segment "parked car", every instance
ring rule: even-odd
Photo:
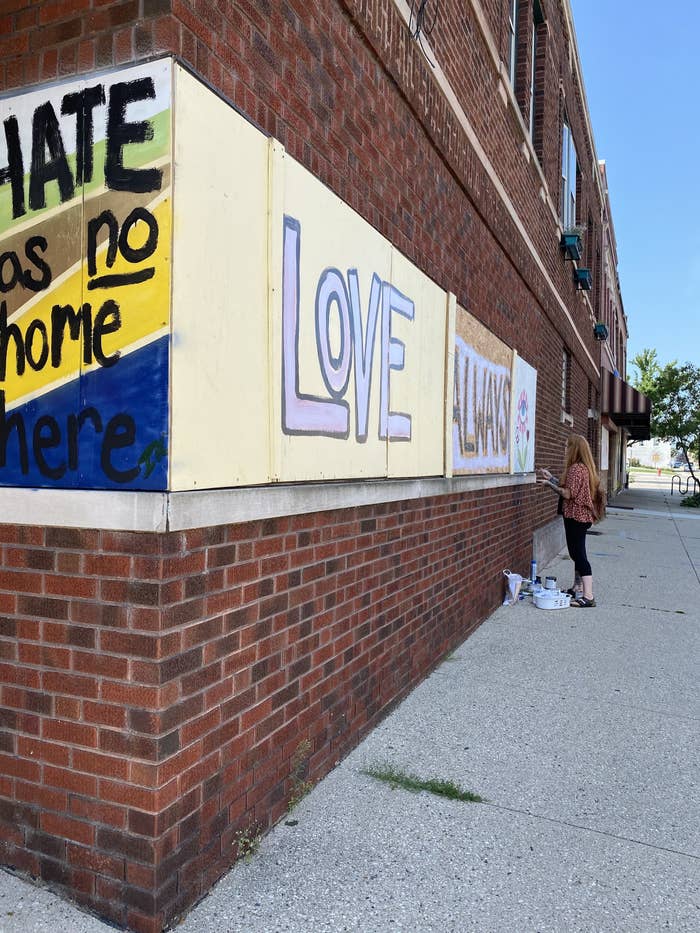
[[[691,468],[690,464],[685,457],[682,456],[674,458],[671,462],[671,468],[674,470],[690,472]],[[699,469],[694,463],[693,470]]]

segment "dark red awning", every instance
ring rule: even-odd
[[[646,440],[650,438],[651,403],[649,399],[633,387],[608,370],[603,370],[601,376],[602,389],[601,410],[602,414],[606,415],[619,427],[624,428],[632,439],[639,440]]]

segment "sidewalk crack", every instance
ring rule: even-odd
[[[673,522],[675,530],[679,537],[682,545],[691,567],[695,575],[699,585],[700,585],[700,575],[696,566],[689,552],[684,539],[678,527],[676,518],[671,512],[671,518]]]
[[[496,810],[513,813],[550,823],[580,830],[613,839],[671,854],[700,861],[700,855],[666,846],[658,845],[609,831],[597,829],[570,821],[551,817],[518,808],[498,804],[484,799],[482,806],[489,807]]]

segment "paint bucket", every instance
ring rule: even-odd
[[[557,590],[557,577],[547,576],[544,583],[544,588],[548,590]]]
[[[543,590],[542,592],[533,596],[533,602],[537,608],[548,610],[557,609],[569,608],[570,604],[571,598],[568,594],[559,591]]]

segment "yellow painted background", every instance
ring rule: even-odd
[[[259,484],[270,482],[270,387],[268,316],[268,139],[182,68],[175,67],[173,270],[171,372],[171,489],[179,490]]]
[[[447,295],[316,178],[182,69],[175,67],[175,87],[171,430],[171,489],[180,490],[285,482],[400,476],[442,475],[444,468],[444,380]],[[411,414],[411,442],[382,440],[379,436],[382,311],[377,318],[366,441],[356,439],[354,356],[345,398],[350,407],[349,435],[346,439],[315,435],[292,436],[283,432],[282,378],[283,224],[286,215],[300,224],[299,313],[299,393],[328,398],[319,365],[316,345],[315,304],[319,277],[326,268],[336,268],[348,284],[348,270],[357,269],[364,333],[373,273],[415,302],[413,321],[392,314],[392,336],[405,345],[404,369],[390,371],[390,410]],[[339,348],[338,315],[330,312],[331,350]]]
[[[391,245],[353,211],[295,161],[286,156],[282,159],[284,213],[300,223],[299,356],[299,389],[301,393],[328,398],[318,362],[315,331],[315,300],[319,276],[326,267],[336,267],[347,282],[348,269],[357,269],[361,304],[365,323],[373,271],[385,280],[391,277]],[[380,322],[378,320],[372,370],[367,441],[359,444],[355,439],[354,373],[351,377],[345,399],[350,405],[350,436],[346,439],[318,436],[288,436],[283,433],[281,409],[273,427],[280,433],[274,474],[283,481],[381,476],[387,475],[387,443],[379,439],[378,398],[380,375]],[[273,364],[274,396],[281,401],[281,385],[278,378],[282,371],[282,289],[280,284],[272,311],[276,325],[273,347]],[[331,316],[331,336],[337,336],[336,314]],[[280,217],[276,226],[281,230],[284,219]]]

